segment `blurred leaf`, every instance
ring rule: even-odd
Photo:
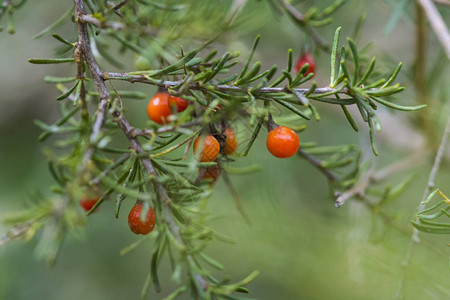
[[[51,33],[53,32],[63,25],[72,15],[73,11],[73,7],[72,7],[64,13],[58,20],[48,27],[33,37],[35,39],[40,39],[47,36]]]

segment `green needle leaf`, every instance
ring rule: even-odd
[[[239,74],[239,78],[241,78],[245,75],[247,71],[254,54],[257,46],[259,42],[260,38],[260,35],[257,35],[254,42],[249,56],[245,66],[244,67],[240,75]]]
[[[276,98],[273,98],[273,100],[290,110],[301,117],[305,119],[310,120],[310,118],[303,112],[299,109],[287,102]]]
[[[29,59],[28,62],[35,64],[55,64],[66,63],[75,62],[75,59],[73,58],[35,58],[33,59]]]
[[[255,76],[259,71],[261,67],[261,64],[258,60],[249,71],[243,76],[239,77],[239,78],[235,83],[236,86],[245,84],[256,80],[264,76],[269,73],[269,70],[256,77]],[[255,80],[254,77],[256,78]]]
[[[361,78],[360,81],[355,85],[357,86],[361,86],[367,79],[370,75],[374,69],[376,61],[376,59],[377,58],[373,57],[370,63],[368,68]]]
[[[164,75],[177,70],[184,68],[185,65],[192,60],[199,51],[199,49],[196,49],[188,53],[181,59],[175,63],[163,69],[152,72],[147,75],[152,77]]]
[[[413,221],[411,221],[412,225],[420,231],[421,231],[434,234],[450,234],[450,228],[446,227],[438,227],[430,225],[423,224]]]
[[[260,131],[265,119],[265,114],[260,117],[258,122],[247,145],[247,146],[242,155],[246,157],[248,153],[253,144],[257,137]]]
[[[446,228],[450,228],[450,223],[436,222],[430,221],[426,219],[420,219],[420,216],[419,218],[421,223],[424,224],[433,226],[437,227]]]
[[[395,79],[400,71],[402,67],[402,63],[400,62],[397,67],[394,71],[390,78],[388,80],[385,84],[380,87],[383,88],[384,88],[390,85]]]
[[[334,84],[336,73],[336,69],[337,51],[338,45],[341,28],[342,27],[338,27],[335,32],[332,49],[331,56],[331,61],[330,86],[332,87],[336,86],[332,84]]]
[[[66,92],[55,99],[58,101],[65,99],[70,96],[70,95],[78,86],[81,82],[81,80],[79,80],[75,85]]]
[[[50,83],[66,83],[75,81],[79,78],[75,77],[61,77],[45,76],[44,79],[45,82]]]
[[[76,107],[70,111],[54,124],[57,126],[61,126],[62,125],[68,120],[76,113],[79,111],[80,107],[78,106]],[[47,132],[43,132],[38,138],[38,141],[41,142],[45,140],[51,135],[52,135],[52,132],[46,131]]]
[[[369,126],[370,139],[371,145],[374,155],[378,156],[378,152],[376,148],[374,134],[373,122],[372,118],[369,118],[368,122]]]
[[[346,117],[353,129],[357,132],[359,131],[359,129],[355,121],[348,110],[345,105],[340,105],[342,109],[343,110]]]
[[[173,300],[175,299],[180,295],[187,290],[187,287],[185,286],[183,286],[179,288],[173,292],[168,296],[161,300]]]
[[[54,33],[53,32],[52,37],[53,37],[57,40],[65,44],[70,46],[74,46],[74,43],[71,43],[60,36],[58,34]]]
[[[293,56],[292,49],[289,49],[288,52],[288,62],[286,70],[289,72],[292,70],[293,61],[293,57],[291,56]]]
[[[215,260],[208,256],[202,252],[199,253],[199,254],[201,258],[207,262],[207,263],[216,268],[219,270],[224,270],[224,266]]]
[[[355,43],[351,38],[347,38],[347,40],[351,49],[353,57],[354,63],[354,73],[353,82],[356,83],[358,79],[359,75],[359,58],[358,51],[357,47]]]
[[[406,106],[395,104],[374,96],[370,96],[370,98],[377,102],[386,106],[393,109],[404,111],[414,111],[422,109],[428,106],[424,104],[416,106]]]

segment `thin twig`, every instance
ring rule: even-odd
[[[12,227],[9,231],[4,234],[0,236],[0,246],[2,246],[13,240],[26,234],[31,226],[32,226],[32,222],[28,224],[23,224]]]
[[[92,24],[100,28],[110,28],[116,30],[120,30],[126,27],[125,26],[123,23],[115,22],[103,22],[91,15],[82,15],[78,17],[81,22],[88,23]]]
[[[226,185],[230,192],[232,196],[236,206],[236,208],[240,213],[247,225],[251,225],[251,222],[245,209],[240,199],[229,178],[228,173],[224,170],[222,170],[222,176]]]
[[[116,9],[116,7],[117,5],[121,5],[122,3],[125,4],[129,0],[125,0],[121,3],[117,4],[116,4],[110,1],[106,1],[106,3],[110,10],[115,11],[113,12],[121,18],[123,18],[123,15],[121,11],[119,10],[121,9]],[[124,1],[125,3],[123,3]]]
[[[299,25],[305,29],[314,41],[318,47],[328,52],[330,51],[330,49],[326,42],[319,36],[315,30],[306,24],[304,17],[301,13],[290,4],[288,3],[284,0],[279,0],[280,3],[290,15],[293,18],[297,21]]]
[[[110,9],[115,11],[118,10],[128,2],[130,0],[124,0],[119,3],[115,5]]]
[[[301,94],[305,94],[310,90],[305,88],[289,89],[285,87],[263,87],[259,89],[255,89],[252,87],[242,87],[230,85],[213,85],[215,91],[230,92],[239,92],[247,94],[251,90],[253,95],[272,93],[278,93],[282,92],[291,93],[294,91]],[[154,85],[166,88],[168,88],[180,85],[181,81],[173,81],[151,80],[147,79],[144,75],[134,75],[126,73],[103,73],[104,80],[120,80],[135,83],[135,82]],[[348,94],[348,88],[339,89],[328,87],[316,88],[312,94],[315,95],[333,92],[341,94]],[[189,85],[189,89],[193,90],[208,91],[212,85],[207,84],[203,85],[199,82],[194,82]]]
[[[304,158],[322,173],[330,182],[334,182],[338,180],[338,177],[333,173],[322,165],[322,162],[313,156],[305,152],[303,149],[299,148],[297,152],[298,154]]]
[[[97,141],[104,123],[105,121],[106,108],[109,100],[111,98],[107,89],[103,82],[101,75],[101,72],[98,66],[91,50],[88,32],[88,30],[84,23],[80,22],[80,18],[85,14],[84,3],[80,0],[74,0],[75,8],[75,12],[77,28],[79,40],[77,45],[82,52],[94,81],[96,87],[100,95],[100,101],[96,112],[96,116],[90,137],[89,146],[83,157],[83,162],[82,160],[80,171],[84,170],[87,164],[91,159],[95,148],[94,146]]]
[[[95,178],[91,181],[93,185],[97,185],[99,184],[101,179],[106,176],[112,171],[123,164],[130,156],[130,154],[129,153],[125,153],[115,161],[116,162],[104,170]]]
[[[334,206],[339,207],[345,204],[346,201],[355,196],[364,197],[366,189],[372,184],[376,183],[392,175],[410,168],[415,166],[423,160],[424,155],[422,152],[418,152],[403,160],[382,169],[378,171],[371,171],[367,172],[364,178],[356,185],[343,193],[338,195]]]
[[[417,0],[424,10],[438,39],[443,47],[446,54],[450,60],[450,34],[448,29],[439,12],[434,5],[433,1],[429,0]]]
[[[91,136],[91,142],[97,138],[104,122],[106,104],[111,97],[109,92],[102,77],[102,73],[90,49],[89,34],[85,23],[80,22],[80,17],[86,14],[83,0],[74,0],[75,9],[75,13],[77,20],[76,25],[77,25],[79,41],[87,64],[100,97],[96,118]],[[141,161],[147,173],[153,177],[152,182],[160,201],[163,212],[163,219],[166,224],[178,243],[185,244],[181,236],[180,229],[173,218],[171,207],[171,200],[165,188],[162,183],[155,179],[158,175],[152,163],[148,157],[143,157]],[[114,120],[124,133],[128,139],[132,148],[140,155],[145,153],[138,139],[130,134],[135,130],[124,116],[118,111],[112,112]],[[205,281],[200,274],[195,274],[195,280],[197,280],[199,286],[205,287]],[[186,255],[186,258],[191,265],[196,263],[191,255]],[[95,147],[90,147],[86,153],[90,152],[91,157]]]
[[[440,165],[448,140],[450,133],[450,117],[449,115],[447,122],[445,130],[442,137],[441,142],[436,155],[428,180],[427,185],[425,189],[420,203],[416,211],[419,212],[426,208],[424,202],[428,196],[435,185],[435,178],[439,169]],[[405,259],[402,263],[404,268],[403,275],[398,287],[395,298],[400,299],[402,298],[403,286],[406,277],[409,264],[412,258],[414,247],[416,243],[420,242],[418,229],[414,228],[411,237],[408,249],[406,255]],[[416,215],[416,221],[418,221],[418,217]]]

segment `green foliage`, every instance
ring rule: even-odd
[[[230,51],[220,54],[217,45],[228,38],[245,21],[225,3],[210,1],[159,1],[141,0],[112,3],[99,0],[74,0],[74,6],[35,38],[43,38],[51,34],[63,47],[55,58],[35,58],[28,61],[34,64],[73,63],[74,72],[63,77],[45,76],[45,82],[53,84],[61,94],[56,99],[60,104],[61,118],[52,124],[34,121],[43,130],[38,140],[42,142],[52,136],[56,139],[52,148],[45,151],[49,164],[49,170],[57,185],[51,188],[56,196],[44,199],[25,212],[7,217],[5,222],[25,229],[15,236],[30,239],[37,229],[44,229],[36,252],[53,263],[65,233],[78,230],[85,224],[78,201],[93,191],[100,191],[100,198],[86,215],[91,215],[109,199],[115,201],[115,218],[120,215],[123,201],[143,201],[146,208],[153,206],[157,216],[157,229],[151,234],[153,238],[149,271],[141,295],[145,299],[149,288],[161,291],[158,269],[164,257],[171,262],[172,278],[180,287],[165,299],[173,299],[189,291],[194,299],[242,299],[235,292],[249,293],[245,286],[259,274],[255,271],[241,281],[234,283],[218,279],[211,269],[224,270],[222,264],[204,253],[205,247],[213,240],[228,242],[232,239],[212,229],[204,211],[214,185],[203,180],[199,168],[219,167],[244,219],[246,214],[228,178],[228,174],[259,170],[259,166],[250,166],[242,170],[232,169],[233,161],[248,156],[263,127],[269,127],[273,116],[277,123],[289,126],[298,132],[308,130],[309,122],[321,120],[318,103],[339,107],[355,132],[361,131],[348,107],[355,106],[366,125],[373,153],[378,155],[375,143],[375,131],[382,131],[377,112],[379,104],[392,110],[411,111],[422,109],[427,105],[408,106],[393,103],[393,95],[403,91],[405,87],[394,83],[402,66],[400,62],[390,75],[377,69],[375,56],[371,60],[352,38],[347,38],[347,45],[339,47],[341,27],[336,28],[331,47],[329,86],[317,87],[306,63],[296,74],[292,69],[293,63],[292,50],[288,49],[286,66],[277,74],[278,66],[263,69],[264,61],[255,61],[258,44],[263,37],[257,36],[242,66],[238,51]],[[410,178],[393,187],[389,185],[381,190],[369,189],[370,184],[380,179],[368,172],[369,165],[361,160],[361,150],[354,145],[322,145],[312,141],[302,143],[297,153],[326,176],[339,207],[349,198],[366,194],[376,199],[367,205],[378,214],[381,206],[393,201],[405,190]],[[152,85],[169,94],[182,97],[189,102],[189,107],[183,112],[170,116],[164,125],[147,122],[144,128],[136,128],[124,115],[129,99],[142,100],[150,96],[133,90],[130,84],[125,90],[116,90],[114,81]],[[195,137],[208,132],[216,137],[222,147],[226,144],[225,129],[239,122],[248,129],[245,144],[233,155],[222,154],[213,162],[199,162],[188,152]],[[316,47],[328,52],[329,48],[312,28],[329,24],[334,20],[329,16],[346,2],[338,0],[321,11],[313,6],[303,16],[289,2],[271,0],[274,10],[283,10],[314,40]],[[447,230],[448,225],[428,221],[448,213],[444,208],[439,216],[426,214],[438,206],[418,213],[420,223],[412,222],[420,230]],[[114,52],[117,47],[121,55],[135,58],[136,70],[125,72],[108,72],[108,68],[122,67],[121,57]],[[58,28],[73,19],[77,42],[54,33]],[[145,237],[120,252],[124,254],[144,245]],[[23,2],[2,6],[0,12],[14,12]],[[117,134],[126,137],[128,143],[117,142]],[[363,190],[354,191],[361,187],[361,180],[365,184]]]
[[[436,234],[450,234],[450,223],[446,222],[438,221],[433,221],[440,219],[450,219],[450,213],[447,212],[450,208],[450,199],[438,189],[436,189],[428,195],[428,197],[421,204],[421,206],[425,207],[433,198],[437,193],[444,199],[440,201],[428,208],[424,208],[418,212],[417,215],[417,221],[413,221],[411,222],[414,227],[420,231]]]

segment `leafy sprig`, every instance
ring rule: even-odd
[[[57,183],[52,189],[58,198],[43,201],[20,216],[8,220],[24,229],[17,236],[31,236],[22,232],[48,227],[51,234],[42,237],[40,253],[53,262],[63,236],[68,229],[77,229],[83,222],[76,203],[86,191],[98,188],[102,191],[100,199],[88,213],[90,215],[108,200],[115,201],[115,218],[120,215],[123,202],[129,199],[143,201],[146,208],[152,206],[157,213],[157,230],[154,234],[149,273],[141,295],[144,299],[150,285],[159,290],[158,266],[165,255],[171,261],[173,279],[181,286],[168,299],[174,298],[188,290],[197,299],[237,299],[235,292],[249,292],[243,287],[257,275],[256,271],[240,282],[232,284],[217,279],[208,267],[223,269],[222,265],[202,252],[211,240],[231,240],[210,228],[200,207],[205,207],[211,192],[209,182],[198,182],[192,174],[199,168],[219,166],[241,213],[245,214],[226,173],[233,160],[248,155],[270,115],[274,114],[277,122],[292,122],[297,131],[305,130],[305,121],[320,120],[317,102],[340,106],[352,127],[358,131],[356,123],[347,107],[353,105],[357,107],[361,117],[368,125],[373,150],[376,155],[374,129],[380,127],[376,112],[379,104],[395,110],[417,110],[424,106],[407,107],[392,103],[388,97],[403,90],[401,86],[393,83],[400,69],[401,63],[390,77],[375,78],[375,58],[366,66],[354,41],[348,38],[348,47],[338,48],[340,28],[336,30],[331,50],[330,85],[319,89],[304,65],[297,74],[292,74],[292,50],[288,51],[287,66],[277,75],[277,65],[263,71],[261,62],[253,60],[260,37],[256,38],[245,65],[238,72],[230,71],[239,64],[237,52],[226,52],[219,57],[217,49],[205,53],[212,42],[234,25],[231,21],[219,29],[219,22],[198,18],[200,29],[193,51],[175,49],[171,46],[183,40],[186,30],[181,29],[199,8],[198,0],[188,7],[148,1],[122,2],[113,6],[101,1],[74,0],[74,10],[70,9],[54,24],[40,33],[37,38],[45,37],[73,16],[77,27],[77,42],[53,33],[54,38],[62,44],[61,57],[30,59],[30,63],[41,64],[76,63],[71,77],[46,77],[44,81],[54,84],[60,93],[61,118],[52,124],[35,121],[43,131],[39,139],[43,141],[54,135],[58,135],[55,152],[47,151],[50,172]],[[355,189],[366,170],[360,163],[360,153],[353,145],[333,146],[318,146],[313,142],[303,144],[297,153],[324,174],[339,197]],[[147,95],[131,90],[115,90],[113,80],[154,85],[189,101],[191,105],[186,111],[175,116],[164,126],[150,124],[144,128],[134,128],[123,113],[127,99],[146,99]],[[236,157],[221,156],[216,162],[202,163],[186,156],[193,139],[200,133],[208,131],[220,137],[224,129],[238,119],[252,131],[248,140]],[[105,60],[116,66],[121,64],[104,46],[113,41],[119,44],[123,52],[130,51],[140,59],[138,70],[129,72],[107,72],[100,63]],[[322,46],[326,47],[311,30],[311,26],[319,26],[329,22],[329,14],[344,2],[339,1],[322,12],[312,10],[296,21]],[[125,145],[113,142],[119,131],[129,140]],[[171,13],[176,21],[172,32],[164,20]],[[295,13],[285,1],[279,2],[294,17]],[[140,246],[139,242],[126,248],[125,252]],[[226,21],[226,14],[213,10]],[[96,107],[96,114],[90,114],[90,107]],[[182,281],[184,271],[188,279]],[[190,30],[186,37],[193,38]],[[177,13],[189,9],[186,14]]]

